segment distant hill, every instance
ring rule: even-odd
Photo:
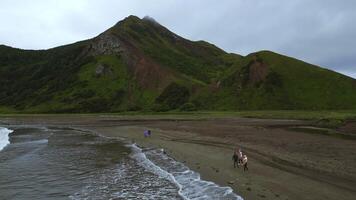
[[[43,113],[76,112],[113,112],[142,110],[146,111],[191,110],[255,110],[278,109],[304,109],[309,110],[332,109],[356,109],[356,80],[338,73],[285,56],[267,51],[262,51],[243,56],[226,52],[207,42],[187,40],[173,33],[149,17],[141,19],[134,16],[129,16],[95,38],[46,50],[23,50],[0,45],[0,112],[38,112]]]

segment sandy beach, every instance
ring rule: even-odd
[[[211,118],[203,119],[175,118],[164,118],[105,116],[66,116],[40,116],[4,117],[0,118],[2,124],[39,124],[49,126],[65,126],[90,130],[108,137],[118,137],[134,142],[143,147],[152,148],[162,148],[172,157],[184,163],[192,169],[200,173],[202,178],[219,184],[223,186],[230,186],[234,191],[245,199],[354,199],[356,195],[356,190],[354,186],[356,182],[356,140],[334,137],[327,135],[294,131],[289,128],[310,125],[310,121],[239,118]],[[245,172],[241,168],[234,168],[231,157],[235,147],[240,147],[249,159],[249,171]],[[143,132],[146,128],[152,130],[153,135],[149,138],[143,138]],[[352,124],[345,131],[354,132]]]

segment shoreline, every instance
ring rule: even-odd
[[[133,141],[143,147],[148,148],[163,148],[167,153],[178,161],[183,163],[191,169],[200,173],[203,180],[212,181],[221,186],[228,186],[232,188],[236,194],[240,195],[245,199],[335,199],[336,196],[340,199],[353,199],[353,192],[333,186],[327,183],[317,181],[308,177],[294,169],[281,169],[277,166],[271,166],[268,162],[261,160],[260,156],[255,154],[248,150],[249,158],[249,172],[243,172],[242,168],[236,169],[232,168],[231,153],[234,146],[199,140],[183,139],[171,139],[172,136],[169,131],[164,131],[157,129],[151,129],[154,134],[151,138],[143,138],[142,133],[147,127],[124,126],[126,127],[106,128],[93,128],[98,132],[106,136],[115,137],[119,136]],[[268,176],[273,176],[279,179],[302,179],[292,181],[285,183],[285,187],[280,183],[274,183],[268,180],[262,180]],[[189,133],[184,133],[186,137],[195,137]],[[330,191],[325,191],[325,187],[330,188]],[[294,189],[287,188],[292,184]],[[305,194],[311,195],[307,198]],[[318,174],[313,174],[314,178]],[[318,188],[319,192],[314,190]]]
[[[160,120],[145,120],[137,121],[130,119],[119,120],[114,117],[71,117],[66,118],[62,117],[45,118],[41,117],[27,118],[7,118],[1,121],[11,124],[21,123],[32,124],[38,124],[50,126],[60,125],[93,130],[99,134],[109,137],[122,137],[135,142],[142,147],[163,148],[172,157],[188,166],[192,170],[199,172],[203,180],[212,181],[221,186],[228,186],[233,188],[234,192],[246,199],[353,199],[356,194],[356,190],[352,187],[356,182],[355,172],[356,168],[355,147],[356,141],[331,137],[323,135],[311,134],[291,131],[282,127],[307,124],[309,122],[294,120],[271,120],[267,119],[235,118],[199,120],[184,119]],[[241,168],[234,169],[231,161],[232,149],[238,145],[249,157],[249,171],[244,173]],[[143,138],[143,130],[150,128],[153,133],[152,138]]]

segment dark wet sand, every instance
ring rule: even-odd
[[[164,148],[168,153],[178,160],[185,163],[194,170],[200,172],[203,179],[213,181],[223,185],[229,185],[245,199],[355,199],[356,193],[356,140],[333,137],[327,135],[298,132],[292,131],[287,128],[302,125],[310,125],[308,121],[278,120],[236,118],[195,120],[173,119],[129,118],[114,116],[52,116],[48,117],[39,116],[35,117],[19,117],[13,118],[9,117],[0,119],[4,123],[15,124],[40,124],[62,126],[70,126],[94,130],[98,133],[113,137],[124,137],[146,147],[155,147]],[[234,146],[239,146],[249,156],[249,172],[243,172],[242,168],[233,168],[231,157]],[[152,138],[143,138],[143,131],[146,127],[152,129],[153,133]]]

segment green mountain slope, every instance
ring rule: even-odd
[[[213,45],[203,41],[193,42],[176,35],[150,18],[140,19],[134,16],[130,16],[95,38],[80,42],[47,50],[22,50],[0,45],[0,111],[32,112],[115,112],[133,110],[144,110],[163,111],[175,109],[188,110],[200,109],[205,110],[293,109],[356,109],[356,81],[346,76],[291,58],[268,51],[257,52],[244,57],[236,54],[229,54]]]
[[[261,51],[249,55],[243,58],[227,71],[221,80],[221,88],[214,95],[216,99],[212,100],[211,94],[204,96],[212,102],[206,106],[221,110],[248,110],[271,109],[301,109],[312,110],[335,109],[351,109],[355,108],[356,98],[356,80],[335,72],[309,64],[299,60],[267,51]]]

